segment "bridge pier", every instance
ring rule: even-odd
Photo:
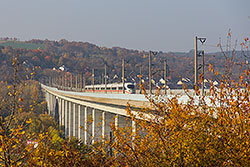
[[[65,137],[66,137],[70,134],[68,133],[69,131],[69,127],[68,129],[69,122],[69,118],[68,120],[69,116],[69,102],[67,101],[65,101],[65,127],[64,131],[65,133]]]
[[[79,105],[78,106],[78,124],[79,122],[78,129],[78,138],[79,138],[83,139],[84,142],[84,107],[85,106]]]
[[[68,136],[71,137],[73,136],[73,113],[72,108],[73,110],[72,105],[73,105],[72,102],[69,101],[68,104],[69,102],[69,110],[68,111],[69,115],[68,119],[69,121],[68,128],[69,129],[68,132],[69,130]]]
[[[75,117],[79,115],[75,113],[77,112],[76,108],[76,104],[74,103],[72,103],[72,136],[75,136],[76,138],[76,133],[77,129],[76,128],[78,123],[78,119]]]
[[[105,137],[105,128],[106,124],[105,117],[105,111],[102,111],[102,141],[104,141]]]
[[[59,125],[60,127],[62,123],[60,122],[62,122],[61,117],[62,119],[62,107],[61,109],[62,105],[62,99],[60,98],[58,98],[58,111],[59,121]]]
[[[63,99],[61,99],[61,111],[62,109],[61,114],[61,125],[64,129],[65,123],[65,100]]]
[[[86,105],[84,108],[84,144],[87,144],[87,130],[88,132],[87,123],[88,119],[87,118],[88,112],[87,111],[88,109]]]

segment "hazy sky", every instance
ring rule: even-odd
[[[209,52],[219,50],[215,47],[218,42],[220,37],[225,43],[227,31],[231,28],[233,40],[242,41],[245,37],[250,36],[250,19],[247,17],[250,16],[250,0],[122,0],[25,0],[0,0],[0,37],[16,37],[22,40],[37,39],[59,40],[64,38],[70,41],[79,41],[90,42],[100,46],[111,47],[116,46],[134,49],[144,50],[171,51],[183,51],[187,52],[194,47],[194,36],[207,37],[206,46],[202,47]]]

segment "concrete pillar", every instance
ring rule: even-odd
[[[79,106],[78,108],[79,105],[74,103],[73,106],[73,136],[78,137],[76,138],[80,138],[78,136],[79,122],[77,121],[79,121],[78,117],[79,113],[78,115],[79,109],[78,111]]]
[[[50,115],[53,116],[53,106],[52,95],[50,93]]]
[[[50,114],[54,119],[54,105],[53,96],[54,95],[50,94],[50,99],[51,103],[50,101],[51,105],[51,110]]]
[[[104,143],[105,135],[105,113],[103,110],[102,115],[102,140]]]
[[[69,105],[68,109],[69,107],[68,112],[69,115],[68,120],[69,120],[68,123],[69,121],[68,126],[68,133],[69,131],[68,136],[71,137],[72,137],[73,132],[73,128],[72,125],[73,127],[72,123],[73,119],[72,118],[73,115],[71,114],[73,113],[72,110],[72,102],[69,101],[68,104]]]
[[[55,117],[55,102],[56,104],[55,100],[55,96],[53,95],[51,95],[51,105],[52,103],[51,107],[52,107],[51,111],[51,115],[54,119]]]
[[[68,137],[69,131],[69,102],[67,101],[65,101],[65,137]]]
[[[48,114],[51,115],[51,95],[48,93],[47,92],[48,96]]]
[[[47,103],[48,115],[49,113],[49,108],[50,110],[49,101],[49,93],[47,92],[45,94],[45,98]]]
[[[84,129],[81,128],[84,128],[84,115],[83,106],[79,105],[78,106],[78,138],[81,139],[79,138],[83,139],[84,142]]]
[[[58,98],[58,105],[59,109],[58,107],[59,121],[59,126],[63,125],[62,124],[62,99]]]
[[[62,114],[62,120],[61,118],[62,122],[61,120],[62,126],[65,126],[65,100],[61,99],[61,102],[62,106],[61,104]]]
[[[56,107],[57,101],[56,96],[53,95],[52,98],[53,96],[53,116],[56,120]],[[57,107],[58,107],[58,106],[57,105]],[[57,120],[58,122],[58,119]]]
[[[50,95],[51,99],[51,115],[54,119],[54,98],[52,94]]]
[[[87,106],[85,106],[84,115],[84,144],[87,144],[87,129],[88,131],[87,127],[87,123],[88,119],[87,120],[88,114],[87,110],[88,110]]]
[[[93,107],[92,112],[92,136],[91,134],[92,140],[92,144],[94,144],[95,138],[95,125],[96,121],[95,114],[95,110]]]
[[[48,104],[48,113],[50,116],[51,107],[50,94],[48,93],[47,92],[48,96],[48,102],[47,100]]]
[[[75,132],[76,126],[76,105],[74,102],[72,105],[72,118],[73,116],[72,121],[72,129],[73,127],[72,132],[72,136],[76,136],[76,130]]]
[[[56,105],[58,105],[57,103],[58,103],[56,98],[57,97],[53,95],[53,112],[54,110],[53,114],[54,112],[53,116],[56,120]],[[58,118],[57,116],[57,120],[58,122]],[[59,106],[57,106],[57,107],[58,107]],[[57,112],[57,114],[58,114],[58,113]]]
[[[55,95],[53,99],[54,103],[54,117],[59,126],[60,126],[60,99],[57,97]]]

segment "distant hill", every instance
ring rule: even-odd
[[[21,61],[25,61],[29,66],[29,68],[36,69],[41,69],[37,73],[38,77],[46,72],[47,75],[57,75],[52,69],[57,69],[63,65],[68,69],[70,73],[82,73],[86,78],[89,83],[91,80],[91,72],[94,67],[95,70],[96,83],[101,82],[104,71],[104,66],[106,63],[110,82],[115,81],[114,76],[118,76],[118,82],[121,78],[121,63],[122,59],[125,59],[126,79],[129,81],[134,81],[138,82],[139,78],[138,77],[141,66],[142,68],[143,81],[144,79],[147,83],[148,69],[148,52],[117,47],[110,48],[102,47],[86,42],[76,42],[74,41],[70,42],[64,39],[57,41],[43,40],[36,39],[28,41],[0,41],[0,58],[1,72],[0,77],[5,74],[5,70],[10,70],[6,67],[11,65],[10,60],[15,49],[19,53]],[[168,68],[168,72],[167,74],[169,82],[174,85],[182,78],[190,78],[190,85],[193,85],[194,75],[194,51],[192,50],[189,52],[160,52],[156,55],[152,57],[152,72],[154,80],[158,81],[163,77],[164,61],[167,60]],[[220,53],[214,53],[210,54],[206,54],[205,60],[206,62],[206,78],[212,78],[217,79],[214,75],[208,72],[208,64],[212,64],[216,71],[224,72],[225,66],[225,57]],[[237,78],[238,74],[244,69],[238,65],[246,62],[246,57],[242,56],[241,52],[237,52],[233,72],[234,77]]]

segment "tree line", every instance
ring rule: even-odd
[[[37,45],[37,49],[18,48],[14,48],[10,46],[0,46],[0,62],[2,74],[9,74],[11,70],[9,65],[11,56],[13,53],[17,53],[21,62],[27,67],[25,68],[36,72],[36,78],[38,78],[42,75],[48,75],[55,72],[51,72],[53,68],[57,69],[63,65],[68,68],[68,72],[75,74],[81,74],[86,77],[87,82],[91,83],[91,72],[94,67],[96,75],[95,73],[97,82],[101,82],[100,76],[101,78],[104,73],[104,66],[107,65],[107,71],[110,81],[113,82],[121,80],[122,67],[121,65],[122,59],[125,59],[125,76],[128,81],[139,82],[140,78],[138,76],[141,67],[142,75],[142,79],[146,81],[148,80],[148,57],[149,53],[145,51],[131,50],[118,47],[109,48],[96,46],[96,45],[85,42],[70,42],[64,39],[59,41],[39,40],[33,40],[24,42],[22,43]],[[152,69],[153,79],[157,82],[162,78],[164,78],[164,61],[167,61],[167,77],[169,85],[174,88],[177,82],[183,78],[191,79],[187,86],[193,86],[194,74],[193,51],[192,49],[189,53],[173,52],[158,52],[158,54],[152,57]],[[226,59],[225,54],[219,53],[215,53],[213,54],[206,54],[205,59],[205,78],[211,78],[216,79],[215,75],[208,73],[208,64],[212,64],[215,69],[222,72],[225,68],[225,61]],[[234,66],[230,65],[233,69],[232,77],[236,80],[246,67],[248,63],[248,58],[240,51],[235,51],[234,56]],[[8,75],[0,75],[0,80],[6,80]],[[118,80],[114,78],[118,76]]]

